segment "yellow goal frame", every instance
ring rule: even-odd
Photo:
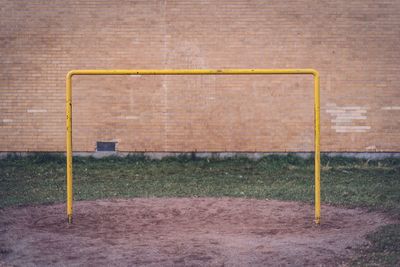
[[[67,171],[66,175],[67,183],[67,209],[68,223],[72,223],[72,219],[73,211],[72,207],[73,203],[73,190],[72,141],[72,80],[73,76],[82,75],[290,75],[313,75],[314,81],[314,132],[315,172],[314,176],[315,180],[315,223],[320,225],[320,137],[320,80],[319,72],[313,69],[181,69],[177,70],[175,69],[169,70],[164,70],[70,70],[66,76],[66,143]]]

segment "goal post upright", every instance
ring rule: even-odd
[[[68,223],[72,223],[73,207],[73,183],[72,128],[72,77],[78,75],[286,75],[290,74],[299,75],[313,75],[314,81],[314,155],[315,160],[314,173],[315,183],[314,187],[315,191],[315,223],[320,224],[320,163],[320,81],[319,72],[313,69],[189,69],[141,70],[72,70],[67,73],[66,78],[66,144],[67,170],[66,174],[67,184],[67,211]]]
[[[315,194],[315,200],[314,198],[315,206],[315,223],[320,224],[321,211],[320,204],[321,189],[320,188],[320,79],[319,74],[317,71],[313,74],[314,80],[314,147],[315,145],[314,151],[315,154],[314,157],[315,164],[314,162]]]
[[[72,79],[73,73],[69,72],[66,77],[66,153],[67,153],[66,157],[66,161],[67,167],[66,165],[67,191],[67,209],[68,223],[72,223],[72,216],[73,212],[72,208],[73,198],[73,170],[72,163],[73,157],[72,152],[73,154],[72,145]]]

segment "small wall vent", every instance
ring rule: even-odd
[[[111,152],[116,151],[116,142],[97,142],[96,145],[96,151],[104,151]]]

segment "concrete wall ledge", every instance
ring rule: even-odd
[[[73,155],[80,157],[88,157],[101,158],[113,156],[115,157],[142,156],[152,159],[162,159],[168,157],[178,157],[183,156],[195,158],[215,158],[224,159],[236,157],[242,157],[256,160],[269,155],[292,155],[304,158],[308,158],[313,156],[314,152],[258,152],[254,153],[248,152],[74,152]],[[321,155],[331,157],[343,157],[376,160],[390,158],[400,158],[400,152],[322,152]],[[0,152],[0,159],[4,159],[11,156],[20,157],[32,156],[41,154],[58,155],[65,155],[65,152]]]

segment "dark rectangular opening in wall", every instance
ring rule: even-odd
[[[96,151],[115,151],[116,146],[116,142],[97,142],[96,145]]]

